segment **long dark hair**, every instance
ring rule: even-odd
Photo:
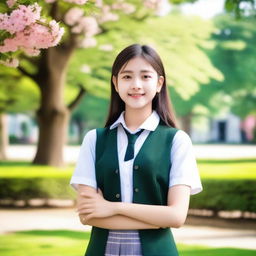
[[[109,126],[116,121],[119,116],[120,116],[121,112],[125,110],[125,104],[116,91],[112,79],[114,75],[117,78],[119,72],[124,65],[130,60],[135,57],[141,57],[145,59],[156,71],[159,76],[164,76],[164,81],[160,93],[156,93],[152,103],[152,108],[157,112],[160,117],[161,121],[166,125],[172,127],[177,127],[174,113],[166,84],[166,77],[164,68],[161,60],[159,56],[154,49],[146,45],[134,44],[127,47],[120,52],[116,58],[114,62],[112,67],[111,84],[111,95],[110,106],[108,115],[105,127]]]

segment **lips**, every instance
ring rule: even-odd
[[[132,94],[127,94],[130,96],[134,98],[138,98],[143,96],[146,94],[144,93],[130,93]]]

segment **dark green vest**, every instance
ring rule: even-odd
[[[169,172],[171,167],[170,158],[170,153],[173,137],[178,130],[159,124],[155,131],[151,132],[146,139],[134,161],[133,170],[133,203],[157,205],[167,205],[167,200],[169,185]],[[97,129],[96,156],[95,164],[97,185],[102,191],[105,199],[111,201],[121,201],[121,194],[117,145],[117,128],[111,130],[108,128]],[[170,228],[155,229],[139,230],[143,256],[177,256],[178,254]],[[105,249],[109,230],[100,228],[94,227],[93,226],[90,239],[85,256],[104,256]]]

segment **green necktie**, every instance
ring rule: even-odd
[[[134,148],[135,142],[139,135],[142,133],[143,129],[138,132],[134,134],[129,133],[124,127],[124,129],[127,135],[128,141],[128,145],[127,147],[125,156],[124,161],[126,161],[130,160],[134,158]]]

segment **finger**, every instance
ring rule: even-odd
[[[91,204],[84,204],[80,205],[78,208],[77,206],[77,211],[79,211],[85,209],[92,209],[93,208]]]
[[[93,218],[94,214],[89,214],[85,217],[86,221],[86,222],[91,219]]]
[[[89,193],[81,192],[79,195],[84,198],[89,198],[93,196],[93,194]]]
[[[78,211],[79,215],[82,214],[89,214],[93,213],[93,210],[91,209],[83,209]]]

